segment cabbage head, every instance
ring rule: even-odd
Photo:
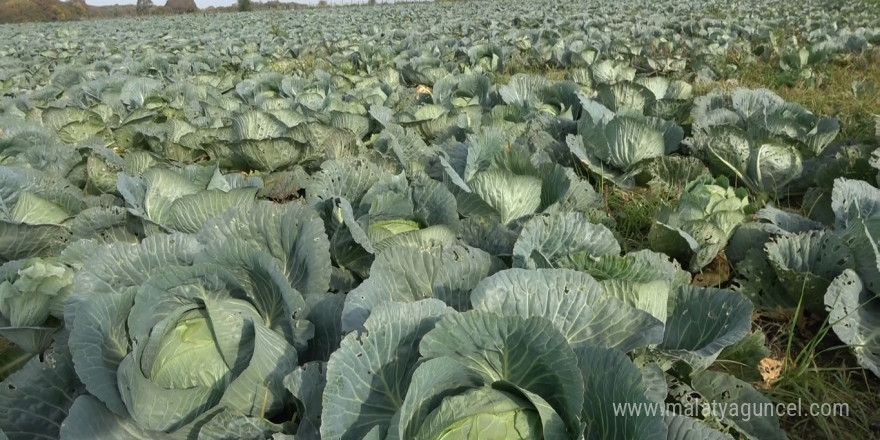
[[[198,254],[199,244],[189,236],[154,236],[138,245],[115,245],[100,249],[77,279],[77,290],[69,302],[71,335],[69,342],[77,373],[91,396],[84,397],[89,403],[74,404],[72,411],[83,411],[82,418],[70,417],[62,433],[71,438],[87,438],[98,421],[114,420],[115,429],[191,436],[208,431],[230,417],[240,419],[265,432],[279,432],[283,428],[267,420],[288,411],[290,400],[282,381],[298,364],[297,348],[304,348],[315,329],[294,317],[306,306],[301,294],[292,288],[282,269],[270,254],[257,251],[238,254],[221,261]]]
[[[74,277],[73,270],[56,259],[33,259],[13,261],[0,266],[0,335],[14,342],[23,349],[30,352],[40,352],[50,344],[52,335],[60,325],[60,320],[63,315],[63,303],[72,291]]]

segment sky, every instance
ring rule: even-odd
[[[236,0],[195,0],[196,5],[200,8],[204,8],[212,6],[228,6],[236,4]],[[102,6],[118,4],[121,5],[131,4],[135,4],[137,0],[86,0],[87,5]],[[359,2],[358,0],[328,0],[328,3],[354,3]],[[296,3],[305,4],[315,4],[319,0],[295,0]],[[165,0],[153,0],[153,3],[160,6],[165,4]],[[279,0],[282,2],[289,2],[292,0]],[[255,2],[259,2],[259,0],[254,0]],[[360,2],[367,2],[365,0]]]

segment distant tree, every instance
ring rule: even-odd
[[[152,0],[137,0],[136,9],[138,15],[142,15],[147,13],[151,9],[153,5]]]
[[[194,0],[167,0],[165,7],[174,13],[185,13],[198,12],[198,8]]]
[[[252,10],[252,7],[251,0],[238,0],[237,2],[239,11],[243,12],[247,12]]]
[[[48,15],[38,8],[36,4],[26,0],[10,0],[6,2],[0,2],[0,23],[17,23],[37,21],[46,21],[49,19]]]
[[[90,17],[88,6],[84,0],[72,0],[71,2],[72,8],[73,6],[74,13],[78,19],[86,18]]]
[[[63,6],[59,4],[50,6],[52,20],[57,21],[64,21],[68,20],[67,14]]]

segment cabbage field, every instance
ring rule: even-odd
[[[831,368],[860,375],[859,392],[880,399],[880,121],[880,107],[857,109],[868,121],[818,112],[818,103],[789,101],[770,89],[795,90],[776,83],[742,85],[740,80],[760,67],[797,86],[820,91],[833,79],[829,69],[860,59],[880,60],[880,5],[826,0],[515,1],[425,3],[2,26],[0,35],[0,439],[324,439],[417,440],[588,439],[786,439],[799,423],[776,415],[686,410],[704,402],[759,405],[777,403],[784,378]],[[853,103],[878,94],[879,78],[845,84]],[[678,405],[679,411],[616,414],[617,405]],[[870,413],[848,428],[855,439],[871,437]],[[766,323],[792,330],[780,344]],[[814,349],[796,362],[792,347]]]

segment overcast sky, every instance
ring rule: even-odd
[[[236,0],[194,0],[198,7],[203,8],[211,6],[228,6],[236,4]],[[86,0],[86,3],[90,5],[101,6],[119,4],[119,5],[130,4],[135,4],[137,0]],[[366,3],[367,0],[328,0],[328,3]],[[295,0],[296,3],[305,4],[315,4],[319,0]],[[153,0],[154,5],[164,5],[166,0]],[[291,0],[279,0],[283,2],[288,2]],[[261,0],[254,0],[255,3],[259,3]]]

